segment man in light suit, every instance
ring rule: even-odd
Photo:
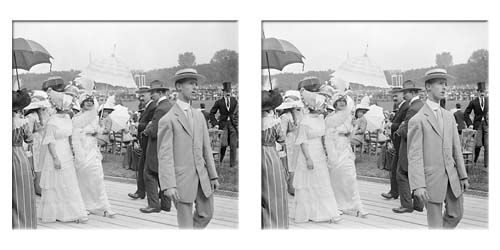
[[[408,164],[410,187],[416,197],[426,204],[428,228],[456,228],[463,215],[463,192],[469,187],[468,178],[465,167],[456,123],[452,113],[440,107],[439,103],[445,96],[446,87],[449,76],[445,69],[435,69],[427,71],[423,79],[429,97],[421,109],[409,122],[408,127]],[[443,202],[446,204],[444,214],[442,210]]]
[[[214,209],[213,198],[213,191],[219,187],[218,177],[214,163],[208,130],[204,116],[199,110],[191,108],[191,102],[196,93],[198,83],[204,81],[205,77],[198,74],[195,69],[190,68],[177,71],[173,80],[178,94],[177,101],[169,112],[160,120],[158,128],[158,156],[160,185],[164,193],[173,200],[177,210],[177,219],[179,228],[205,228],[212,218]],[[193,215],[193,203],[196,203],[195,210]]]

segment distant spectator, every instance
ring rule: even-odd
[[[210,128],[209,123],[209,118],[210,114],[209,112],[205,110],[205,103],[200,103],[200,109],[205,118],[207,125],[208,128]]]
[[[466,125],[464,117],[464,113],[461,109],[461,105],[460,103],[456,103],[456,107],[457,111],[454,113],[454,117],[456,121],[457,125],[458,133],[461,134],[463,129],[467,128],[466,127]]]

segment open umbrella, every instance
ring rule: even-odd
[[[96,82],[101,83],[105,83],[114,86],[129,88],[137,88],[131,72],[127,65],[116,57],[114,51],[111,56],[98,60],[92,61],[86,68],[82,70],[80,76],[84,78],[90,79]]]
[[[262,69],[268,69],[269,77],[271,79],[270,69],[283,70],[284,67],[290,64],[296,63],[300,63],[304,64],[303,59],[305,58],[302,54],[294,45],[289,42],[285,40],[274,38],[264,38],[262,42]],[[270,80],[271,90],[272,88],[272,84],[271,80]]]
[[[117,105],[113,107],[115,108],[114,109],[109,115],[109,116],[112,121],[112,123],[111,130],[116,132],[126,128],[127,126],[127,122],[130,118],[130,116],[128,112],[128,108],[125,107],[121,105]]]
[[[28,71],[35,65],[43,63],[47,63],[51,64],[50,58],[53,58],[47,50],[43,46],[38,43],[34,41],[21,38],[14,38],[13,41],[13,48],[12,52],[13,58],[13,67],[16,71],[16,76],[18,84],[20,90],[20,86],[17,69],[23,69]]]
[[[383,108],[379,106],[375,105],[371,105],[370,107],[369,105],[369,109],[364,116],[365,117],[367,121],[367,125],[366,130],[372,132],[373,132],[378,129],[382,129],[383,122],[385,118],[383,112]]]

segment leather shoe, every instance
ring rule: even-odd
[[[409,208],[400,207],[396,208],[393,208],[392,211],[396,213],[412,213],[413,211],[413,209]]]
[[[151,207],[147,206],[149,207],[143,208],[138,209],[143,213],[158,213],[162,210],[159,208],[155,208]]]
[[[142,196],[136,193],[129,193],[128,196],[133,199],[144,199],[145,197],[145,195],[142,195]]]
[[[161,207],[161,210],[168,212],[172,211],[171,210],[171,208],[169,207]]]
[[[396,199],[399,197],[395,196],[394,196],[390,193],[382,193],[381,196],[386,199]]]
[[[423,212],[424,208],[423,210],[423,207],[415,207],[414,205],[413,210],[420,212]]]

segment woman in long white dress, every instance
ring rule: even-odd
[[[91,96],[84,94],[80,99],[81,110],[73,119],[73,126],[72,143],[75,154],[76,168],[77,172],[78,182],[83,200],[87,211],[91,213],[108,217],[112,217],[116,214],[111,209],[111,208],[104,185],[104,176],[102,164],[102,156],[98,146],[96,137],[102,130],[98,123],[97,110],[94,105],[95,99]]]
[[[68,222],[73,221],[79,223],[87,222],[88,218],[78,184],[74,162],[73,153],[70,144],[70,138],[72,134],[72,122],[68,113],[71,109],[71,97],[54,91],[50,91],[49,95],[53,104],[58,111],[50,117],[45,129],[44,135],[42,141],[42,145],[48,145],[48,154],[46,155],[40,182],[40,186],[42,190],[41,207],[41,216],[42,222],[56,222],[54,221]]]
[[[301,93],[304,103],[309,111],[304,116],[299,126],[296,143],[301,149],[298,156],[293,184],[295,188],[295,196],[292,216],[293,216],[296,222],[305,222],[312,221],[317,222],[328,221],[336,223],[341,220],[340,213],[337,207],[336,200],[330,182],[329,174],[327,166],[327,159],[324,148],[323,137],[325,134],[325,124],[323,116],[321,114],[324,104],[318,95],[301,89]]]
[[[355,156],[350,145],[350,138],[353,130],[350,111],[346,110],[347,101],[345,95],[337,94],[334,98],[334,104],[335,112],[329,114],[325,120],[326,130],[325,143],[328,159],[328,166],[331,185],[334,192],[339,209],[344,213],[351,213],[361,217],[366,217],[367,213],[364,211],[362,202],[360,196],[356,178]]]

